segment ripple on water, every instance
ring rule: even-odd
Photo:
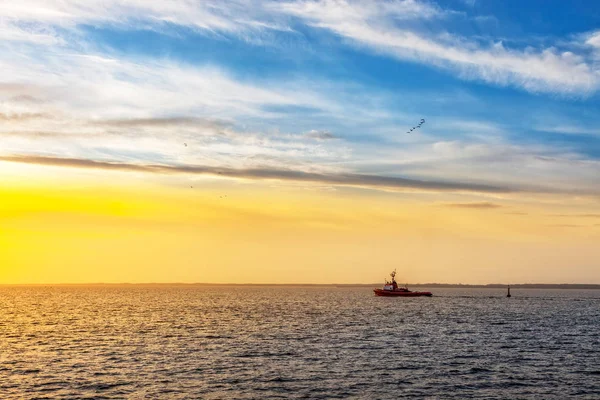
[[[470,398],[600,398],[600,371],[597,366],[600,297],[596,291],[515,290],[511,299],[505,299],[503,290],[481,289],[435,289],[435,297],[424,299],[384,299],[373,296],[370,288],[338,288],[157,286],[98,287],[0,287],[0,393],[2,398],[41,398],[56,399],[89,398],[249,399],[260,398],[395,398],[399,397]]]

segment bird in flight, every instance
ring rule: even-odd
[[[410,130],[405,133],[409,133],[415,130],[420,128],[425,122],[425,119],[421,119],[418,125],[414,126],[415,127],[410,128]]]

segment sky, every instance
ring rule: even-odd
[[[366,1],[322,0],[143,1],[138,0],[0,0],[0,283],[193,282],[228,283],[381,283],[391,270],[397,269],[399,280],[412,283],[600,283],[600,4],[590,1],[528,0]]]

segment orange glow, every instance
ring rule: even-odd
[[[139,282],[334,283],[368,283],[380,281],[390,269],[398,268],[400,280],[410,282],[487,283],[492,282],[598,282],[600,222],[582,214],[581,207],[566,209],[552,201],[513,198],[484,200],[500,205],[492,208],[478,207],[481,198],[437,193],[387,193],[344,188],[329,190],[312,186],[284,185],[273,182],[247,182],[223,179],[196,179],[191,183],[184,178],[149,180],[121,173],[88,176],[92,184],[66,169],[60,169],[64,175],[52,178],[51,184],[14,180],[0,187],[0,283]]]

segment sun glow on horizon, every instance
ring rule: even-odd
[[[141,180],[127,173],[93,172],[83,181],[79,171],[64,168],[51,185],[21,183],[1,188],[0,283],[146,283],[150,282],[263,283],[370,283],[379,280],[383,272],[397,267],[405,280],[412,282],[487,283],[511,281],[561,283],[587,282],[585,275],[594,269],[589,245],[600,238],[600,229],[579,213],[570,218],[553,204],[534,208],[525,201],[481,199],[474,196],[422,193],[395,193],[346,188],[331,189],[309,184],[300,186],[269,182],[242,183],[228,179],[201,181],[183,177],[165,187],[162,176],[153,181]],[[580,268],[571,267],[567,275],[563,268],[578,259]]]

